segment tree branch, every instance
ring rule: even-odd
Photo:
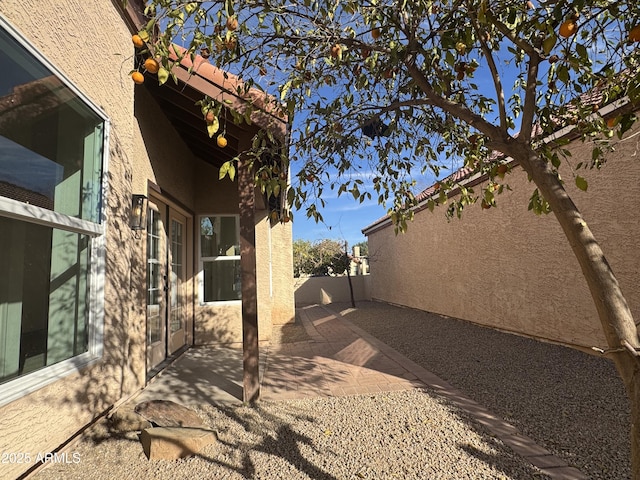
[[[537,83],[538,69],[540,61],[540,57],[536,51],[530,54],[527,75],[527,82],[525,92],[525,97],[523,109],[523,116],[521,124],[521,128],[518,137],[518,141],[529,143],[531,139],[536,106]]]
[[[425,103],[437,107],[472,126],[494,141],[500,143],[507,142],[511,138],[505,129],[500,128],[492,124],[480,116],[461,104],[449,100],[438,95],[433,89],[422,71],[416,66],[414,55],[409,55],[405,61],[409,73],[418,86],[426,96]]]
[[[528,43],[524,40],[515,35],[513,31],[495,17],[488,11],[486,13],[487,18],[494,24],[499,31],[515,45],[522,50],[531,56],[536,52],[534,46]]]
[[[472,23],[480,42],[482,50],[487,60],[487,63],[490,70],[496,92],[501,127],[506,130],[507,126],[507,118],[504,93],[504,90],[501,83],[501,79],[499,74],[491,51],[486,42],[482,37],[479,26],[475,18],[472,18]]]

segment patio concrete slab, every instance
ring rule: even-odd
[[[311,396],[338,396],[410,389],[425,385],[416,376],[409,371],[396,359],[392,358],[380,349],[380,345],[362,337],[334,313],[320,306],[309,306],[298,310],[299,317],[311,340],[294,344],[271,345],[267,365],[262,384],[261,399],[268,400],[307,398]]]
[[[149,384],[131,401],[135,404],[155,399],[170,400],[185,406],[192,406],[206,404],[233,404],[242,402],[242,351],[240,347],[218,346],[214,347],[195,347],[188,350],[184,353],[169,366],[151,380]],[[260,371],[264,373],[267,355],[262,354],[261,359]],[[265,349],[260,352],[264,353]]]

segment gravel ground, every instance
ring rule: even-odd
[[[93,480],[130,479],[314,479],[318,480],[347,479],[446,479],[453,480],[546,478],[497,440],[489,435],[464,413],[425,390],[415,390],[372,395],[312,399],[302,401],[264,402],[253,408],[243,406],[229,407],[202,406],[196,410],[210,427],[217,432],[218,443],[210,446],[200,456],[174,461],[147,461],[135,433],[113,437],[105,422],[98,423],[68,450],[81,456],[78,464],[54,464],[36,474],[35,479]]]
[[[359,302],[355,311],[348,305],[333,304],[330,308],[343,312],[344,317],[420,365],[464,391],[467,395],[503,418],[537,442],[594,480],[630,479],[630,414],[624,388],[611,361],[575,350],[485,328],[462,321],[412,309],[377,303]]]
[[[110,431],[107,422],[99,422],[66,450],[81,455],[79,464],[54,464],[34,475],[35,479],[93,480],[122,479],[356,479],[473,479],[548,479],[488,433],[469,416],[428,390],[408,391],[344,397],[261,403],[256,407],[203,405],[196,410],[209,426],[217,432],[218,442],[196,457],[175,461],[147,461],[135,433],[117,435]],[[355,310],[335,303],[331,308],[419,364],[463,390],[468,395],[521,430],[532,439],[594,479],[630,479],[628,428],[629,416],[624,390],[610,361],[581,352],[475,326],[468,323],[415,310],[362,301]],[[278,331],[273,339],[283,343],[308,339],[300,323]]]

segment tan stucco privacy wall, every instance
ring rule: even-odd
[[[455,317],[493,327],[581,347],[606,347],[597,314],[579,266],[554,216],[537,216],[527,210],[529,198],[535,187],[527,181],[526,174],[518,167],[504,179],[514,189],[497,197],[498,208],[483,210],[477,205],[465,209],[462,220],[447,221],[442,208],[432,213],[426,210],[417,213],[406,234],[394,235],[393,226],[378,230],[368,235],[371,256],[372,298]],[[589,183],[588,192],[577,191],[571,170],[562,170],[566,186],[602,246],[636,318],[640,318],[640,255],[638,251],[640,198],[640,159],[639,154],[640,130],[636,129],[620,142],[601,171],[580,171]],[[570,146],[573,156],[568,160],[574,165],[591,157],[589,146],[577,141]]]
[[[296,306],[316,304],[327,304],[337,302],[351,302],[351,294],[349,286],[349,279],[345,276],[322,276],[320,277],[302,277],[294,279],[295,297],[295,302]],[[370,275],[359,275],[350,277],[355,301],[366,301],[371,300],[371,288]]]

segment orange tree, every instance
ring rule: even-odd
[[[607,158],[610,138],[631,129],[640,92],[640,6],[637,0],[548,0],[537,4],[535,0],[296,0],[198,1],[152,0],[147,4],[148,24],[139,34],[160,62],[159,78],[162,83],[171,76],[173,43],[186,48],[185,56],[201,54],[214,64],[245,79],[245,87],[263,88],[293,120],[290,140],[291,160],[297,163],[297,181],[287,191],[290,204],[306,209],[307,216],[321,220],[322,195],[328,189],[352,195],[356,201],[374,198],[386,205],[398,231],[406,229],[416,202],[411,174],[431,172],[437,176],[453,157],[471,171],[487,173],[493,181],[479,192],[460,186],[460,194],[454,198],[446,194],[455,186],[445,179],[439,182],[440,197],[430,199],[429,207],[445,203],[448,215],[455,215],[476,202],[489,209],[504,186],[505,158],[514,159],[534,185],[529,208],[539,214],[554,213],[583,271],[609,345],[609,352],[626,386],[632,410],[632,461],[634,478],[640,479],[640,365],[638,332],[625,298],[593,233],[565,190],[557,169],[565,159],[564,137],[553,133],[563,127],[592,146],[592,158],[576,167],[598,167]],[[276,193],[287,189],[287,179],[267,162],[255,162],[256,182],[266,193]],[[262,159],[274,142],[256,137],[250,154]],[[375,171],[372,190],[366,189],[359,171]],[[585,179],[575,170],[573,180],[580,189],[588,188]],[[234,161],[225,164],[220,173],[234,175]],[[215,99],[206,99],[206,108],[221,110]],[[614,121],[606,116],[616,106]]]

